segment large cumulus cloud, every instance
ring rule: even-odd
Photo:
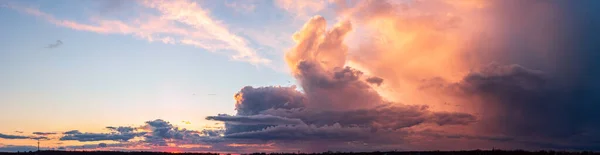
[[[388,144],[401,142],[411,128],[425,125],[434,126],[459,126],[471,124],[478,120],[475,116],[465,113],[441,111],[431,111],[427,105],[409,105],[387,101],[383,98],[379,94],[374,88],[386,81],[376,76],[368,76],[361,71],[345,65],[348,49],[343,43],[345,35],[352,30],[352,24],[346,20],[335,25],[327,31],[327,24],[324,18],[320,16],[315,16],[306,23],[294,36],[297,45],[287,52],[285,57],[293,76],[298,80],[300,85],[299,90],[295,86],[289,87],[244,87],[235,96],[237,114],[233,116],[227,115],[210,116],[206,119],[226,122],[226,130],[224,138],[231,139],[263,140],[280,142],[305,141],[314,142],[318,141],[342,144],[354,141],[363,141],[376,144]]]
[[[587,1],[576,4],[558,0],[544,1],[474,1],[470,2],[446,1],[418,1],[402,2],[378,1],[337,1],[340,22],[328,29],[324,18],[317,16],[309,20],[293,37],[296,45],[286,53],[285,58],[292,74],[299,83],[299,90],[295,87],[246,87],[236,95],[238,115],[208,117],[226,123],[225,138],[272,140],[309,140],[340,141],[346,142],[356,140],[376,144],[397,143],[403,140],[387,141],[386,138],[404,139],[416,142],[431,139],[448,142],[439,148],[460,149],[469,149],[475,146],[448,144],[455,142],[467,144],[477,143],[478,147],[504,146],[508,148],[556,148],[599,149],[600,114],[596,112],[600,99],[598,90],[600,83],[595,81],[600,74],[596,70],[599,46],[593,43],[598,41],[599,31],[593,28],[598,26],[600,18],[591,6],[599,2]],[[414,148],[436,149],[423,145]],[[352,47],[346,46],[345,40],[351,43]]]

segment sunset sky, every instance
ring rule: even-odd
[[[0,0],[0,151],[35,151],[39,139],[42,149],[131,150],[182,152],[287,152],[420,150],[517,149],[600,150],[600,69],[600,1],[590,0],[386,0],[221,0]]]

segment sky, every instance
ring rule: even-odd
[[[600,33],[599,1],[535,0],[460,0],[272,0],[219,1],[199,0],[129,0],[83,1],[0,0],[0,96],[0,151],[35,151],[39,140],[41,149],[243,153],[252,152],[290,152],[419,150],[510,149],[600,150],[600,87],[598,66]]]

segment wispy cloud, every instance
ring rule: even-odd
[[[248,62],[255,65],[269,65],[271,60],[261,57],[249,44],[245,39],[229,31],[226,25],[222,24],[219,20],[214,19],[209,15],[209,11],[204,9],[197,3],[190,1],[185,0],[181,1],[139,1],[140,6],[158,11],[158,14],[140,13],[141,15],[130,22],[97,18],[90,18],[91,24],[70,20],[60,19],[50,14],[37,9],[15,5],[7,5],[6,7],[13,9],[42,18],[51,23],[59,26],[81,31],[86,31],[104,34],[119,34],[130,35],[153,42],[158,41],[167,44],[173,44],[190,45],[210,51],[229,52],[234,52],[229,54],[233,60]]]
[[[48,48],[56,48],[63,44],[64,43],[60,40],[57,40],[56,43],[52,44],[50,44],[47,46],[45,47]]]
[[[200,7],[197,3],[186,1],[143,1],[143,5],[147,7],[157,9],[161,14],[161,18],[174,21],[185,24],[199,30],[203,30],[212,40],[218,44],[225,45],[232,50],[238,51],[237,53],[231,57],[236,60],[248,61],[254,64],[268,64],[270,60],[260,57],[254,50],[249,47],[246,40],[232,33],[218,21],[211,18],[208,11]]]

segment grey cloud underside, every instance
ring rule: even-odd
[[[27,136],[13,135],[9,135],[0,133],[0,138],[5,139],[28,139],[31,138]]]
[[[105,127],[108,129],[112,131],[121,133],[132,132],[138,129],[131,127],[125,127],[121,126],[117,127],[109,126],[110,127]]]
[[[205,119],[209,120],[221,121],[232,124],[243,125],[292,125],[303,124],[302,120],[298,119],[294,119],[276,116],[270,115],[264,115],[258,114],[260,115],[242,116],[209,116]]]
[[[174,126],[170,123],[161,119],[155,119],[157,120],[146,121],[144,126],[134,127],[123,126],[117,127],[110,126],[105,128],[110,129],[110,133],[91,133],[81,132],[77,130],[74,130],[63,132],[63,136],[59,139],[64,141],[73,140],[84,142],[97,141],[117,141],[119,145],[107,144],[106,147],[117,146],[137,145],[152,146],[166,146],[168,142],[179,144],[206,144],[219,143],[225,141],[221,137],[224,131],[219,129],[212,130],[206,129],[201,131],[187,130],[187,129]],[[103,147],[101,146],[92,146],[95,147]],[[136,138],[140,140],[132,140]]]
[[[144,128],[152,130],[148,134],[144,135],[145,141],[146,142],[152,145],[162,146],[166,146],[168,140],[174,140],[180,143],[210,143],[216,141],[215,138],[211,138],[214,136],[220,136],[220,131],[216,130],[206,130],[200,131],[188,130],[184,128],[180,128],[174,126],[168,122],[160,119],[151,121],[147,121],[145,126],[141,128]]]
[[[226,138],[252,139],[267,140],[333,140],[347,140],[364,139],[369,137],[370,132],[364,128],[354,127],[343,127],[339,124],[334,124],[330,126],[324,126],[318,127],[314,125],[281,125],[268,127],[262,130],[253,131],[229,134]]]
[[[127,141],[134,138],[146,134],[144,133],[79,133],[75,134],[67,134],[59,139],[65,141],[70,140],[74,140],[83,142],[90,141],[103,141],[107,140],[114,141]]]
[[[137,129],[133,127],[114,127],[110,126],[105,128],[111,130],[111,133],[83,133],[77,130],[73,130],[62,133],[65,134],[59,139],[64,141],[69,140],[74,140],[83,142],[90,141],[107,141],[105,140],[114,141],[119,141],[121,142],[128,141],[136,137],[146,135],[146,132],[133,132],[137,130]]]
[[[82,133],[78,130],[72,130],[68,131],[62,133],[64,134],[80,134]]]
[[[12,135],[4,134],[0,133],[0,139],[25,139],[42,140],[49,140],[50,138],[43,136],[28,136],[16,135]]]
[[[52,132],[34,132],[31,134],[38,135],[53,135],[58,133]]]

